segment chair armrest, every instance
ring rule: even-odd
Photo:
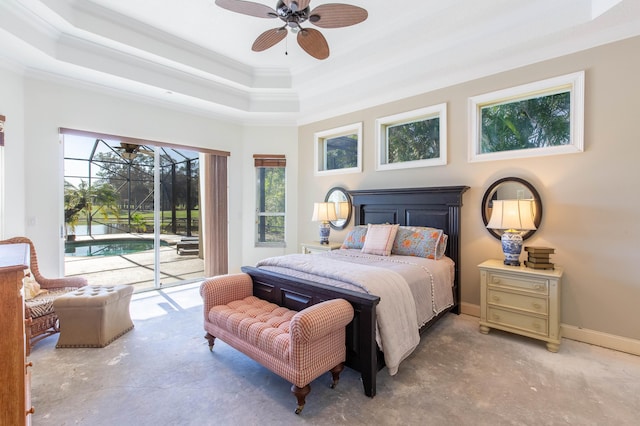
[[[305,343],[322,337],[338,329],[343,328],[353,319],[354,313],[352,305],[344,299],[333,299],[308,307],[294,315],[290,323],[290,332],[292,341],[300,343]]]
[[[56,289],[65,288],[77,288],[82,287],[87,285],[88,283],[87,279],[80,277],[74,277],[52,278],[53,279],[41,277],[40,275],[40,279],[37,281],[40,285],[42,289],[52,290]]]
[[[207,319],[210,309],[214,306],[227,304],[235,300],[240,300],[253,295],[253,282],[250,276],[245,273],[237,273],[218,276],[206,279],[200,286],[200,295],[203,299],[205,320]]]

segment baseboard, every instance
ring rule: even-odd
[[[562,337],[615,350],[631,354],[640,356],[640,340],[632,339],[592,330],[577,327],[565,324],[561,324],[561,331]]]
[[[461,313],[464,314],[477,317],[479,318],[480,316],[480,306],[464,302],[463,301],[460,305]]]
[[[561,336],[565,338],[614,350],[640,356],[640,340],[633,339],[596,331],[577,327],[565,324],[561,324]],[[480,318],[480,306],[464,302],[460,303],[461,313]]]

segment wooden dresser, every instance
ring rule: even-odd
[[[30,374],[26,354],[24,301],[22,291],[22,281],[29,264],[29,246],[25,244],[0,245],[0,360],[0,400],[2,404],[0,408],[0,425],[31,425],[31,414],[33,410],[30,401]]]
[[[542,340],[547,342],[547,349],[552,352],[557,352],[561,341],[560,327],[561,311],[560,288],[563,271],[561,267],[550,270],[531,269],[523,266],[505,266],[501,260],[488,260],[479,265],[481,280],[481,308],[480,331],[485,334],[492,328],[498,329]]]

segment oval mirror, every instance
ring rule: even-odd
[[[506,177],[495,182],[488,188],[483,197],[481,209],[483,221],[485,226],[488,224],[491,217],[492,207],[493,200],[522,199],[530,199],[534,201],[534,225],[539,228],[542,217],[542,204],[539,194],[531,184],[523,179],[515,177]],[[496,229],[487,229],[496,239],[501,239],[503,231]],[[537,230],[530,230],[522,235],[524,241],[531,237]]]
[[[344,188],[338,187],[334,187],[329,190],[325,198],[325,202],[332,202],[336,204],[336,212],[338,219],[334,221],[330,221],[329,223],[332,229],[339,230],[346,228],[350,221],[352,212],[352,205],[350,196]]]

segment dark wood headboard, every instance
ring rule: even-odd
[[[426,226],[441,229],[449,236],[445,254],[455,262],[455,272],[454,285],[455,305],[454,312],[459,313],[461,296],[460,281],[460,264],[461,258],[460,241],[462,194],[470,188],[466,186],[450,186],[446,187],[437,187],[361,190],[348,191],[351,196],[354,208],[356,225],[365,225],[369,223],[395,223],[405,226]]]

